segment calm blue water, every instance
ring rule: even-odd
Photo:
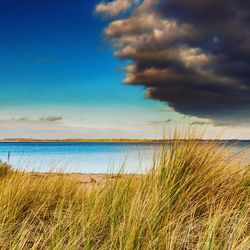
[[[61,143],[40,143],[0,143],[0,159],[6,163],[8,160],[8,153],[10,152],[9,162],[14,168],[29,171],[36,171],[41,172],[56,171],[60,170],[64,172],[85,173],[98,173],[117,172],[124,163],[127,172],[142,172],[151,166],[154,154],[159,148],[159,144],[153,143]],[[240,142],[234,146],[236,152],[244,151],[246,155],[250,155],[250,141],[245,142]]]
[[[98,173],[117,172],[124,163],[128,172],[141,172],[150,166],[154,152],[160,146],[155,143],[73,143],[42,143],[0,143],[0,159],[6,163],[8,160],[8,154],[10,151],[9,163],[15,168],[28,171],[37,171],[42,172],[63,170],[63,172]]]

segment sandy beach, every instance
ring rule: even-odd
[[[50,179],[54,179],[55,177],[62,178],[68,180],[73,180],[79,183],[79,186],[90,187],[94,185],[102,185],[106,184],[115,179],[121,178],[131,178],[131,177],[135,178],[139,178],[141,174],[95,174],[71,173],[58,173],[54,172],[48,173],[26,172],[25,174],[30,176],[35,179],[39,180],[40,179],[45,179],[49,181]]]

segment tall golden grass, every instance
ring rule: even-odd
[[[249,222],[250,208],[250,171],[248,165],[239,163],[229,151],[213,143],[202,143],[198,140],[190,139],[186,141],[179,141],[163,147],[159,156],[155,158],[152,168],[144,175],[129,176],[122,174],[103,185],[93,184],[91,188],[80,186],[77,179],[70,179],[63,176],[50,178],[35,178],[28,174],[11,171],[7,168],[0,170],[0,249],[119,249],[123,250],[136,249],[165,249],[169,250],[188,249],[233,249],[246,250],[250,249],[250,226]]]

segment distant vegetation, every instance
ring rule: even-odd
[[[159,156],[155,158],[152,168],[147,174],[130,176],[121,173],[106,184],[79,185],[79,179],[67,179],[64,175],[51,177],[35,178],[28,174],[13,171],[4,163],[0,169],[0,249],[119,249],[123,250],[136,249],[165,249],[169,250],[198,249],[209,250],[216,249],[248,250],[250,246],[250,167],[246,164],[242,164],[228,152],[214,143],[201,143],[197,140],[190,139],[184,143],[174,143],[167,147],[163,147]]]
[[[103,143],[131,143],[166,143],[180,142],[187,141],[187,139],[129,139],[123,138],[103,139],[80,139],[82,138],[76,139],[45,139],[25,138],[8,138],[4,139],[0,139],[0,142],[51,142],[66,142],[64,143],[71,142],[78,142]],[[217,142],[226,143],[228,142],[233,143],[241,141],[245,141],[249,142],[249,140],[243,140],[231,139],[227,140],[227,139],[222,140],[214,139],[216,140],[210,139],[206,140],[202,139],[196,139],[197,141],[202,142]]]
[[[74,139],[42,139],[24,138],[8,138],[6,139],[0,139],[0,142],[122,142],[133,143],[140,142],[144,143],[157,142],[162,142],[166,140],[162,140],[144,139],[118,139],[120,138],[114,139]]]

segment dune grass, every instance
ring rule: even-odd
[[[155,158],[152,168],[145,175],[129,176],[122,174],[103,185],[94,184],[90,187],[79,186],[78,179],[69,179],[63,176],[47,177],[37,179],[28,174],[15,172],[0,168],[0,249],[135,249],[205,249],[237,249],[246,250],[250,249],[250,226],[249,222],[250,208],[250,171],[247,164],[240,164],[237,159],[233,158],[231,153],[214,143],[202,143],[198,140],[190,139],[184,142],[173,143],[169,146],[163,146],[159,156]]]

